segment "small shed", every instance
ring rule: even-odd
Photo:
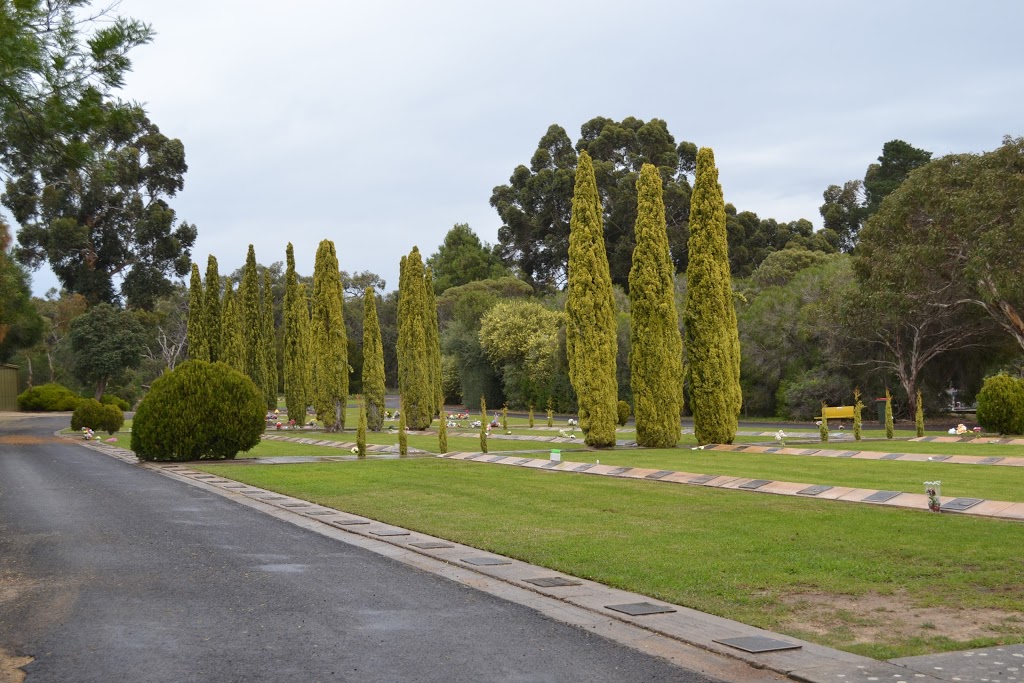
[[[17,398],[19,391],[19,370],[18,366],[10,364],[0,364],[0,411],[18,411]]]

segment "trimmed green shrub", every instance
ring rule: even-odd
[[[130,410],[130,404],[125,400],[117,396],[110,394],[103,394],[99,402],[105,405],[113,405],[119,408],[122,412]]]
[[[258,444],[265,427],[265,399],[262,391],[244,374],[223,363],[194,360],[182,364],[155,380],[135,415],[132,432],[131,447],[142,460],[187,460],[234,458],[239,451],[247,451]]]
[[[33,412],[56,411],[73,411],[83,399],[70,390],[62,385],[53,383],[38,386],[28,389],[17,397],[17,402],[20,410]]]
[[[987,431],[1002,434],[1024,434],[1024,380],[1001,374],[986,379],[977,397],[977,418],[981,426]]]
[[[71,418],[71,429],[78,431],[84,428],[89,428],[95,431],[106,431],[112,435],[118,431],[124,423],[124,415],[122,410],[114,403],[104,404],[94,399],[85,399],[80,401]]]
[[[631,409],[628,403],[622,399],[617,402],[617,424],[620,426],[624,426],[627,422],[631,414]]]

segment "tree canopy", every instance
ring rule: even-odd
[[[446,235],[438,250],[427,259],[426,264],[433,272],[434,291],[439,295],[451,287],[463,285],[475,281],[501,277],[508,274],[508,270],[490,245],[483,243],[467,224],[456,224]]]

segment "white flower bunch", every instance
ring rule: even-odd
[[[354,446],[353,448],[352,446],[351,452],[354,454],[358,454],[359,452],[359,450],[358,446]]]
[[[482,424],[480,420],[476,420],[478,421],[473,421],[471,424],[471,428],[479,428]]]
[[[780,443],[784,448],[785,442],[786,435],[784,431],[780,429],[775,435],[775,440]]]
[[[578,423],[576,419],[570,418],[566,421],[569,426],[577,426]]]

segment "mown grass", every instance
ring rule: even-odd
[[[917,605],[961,610],[992,608],[1019,613],[1024,611],[1024,526],[1012,522],[649,482],[624,480],[432,459],[365,461],[351,463],[233,467],[208,463],[200,469],[326,505],[747,623],[872,656],[896,657],[967,646],[940,632],[903,632],[883,627],[874,641],[851,643],[852,616],[836,613],[826,633],[809,633],[802,627],[806,609],[797,598],[805,594],[893,595]],[[1024,624],[1008,620],[990,642],[1024,642]]]

